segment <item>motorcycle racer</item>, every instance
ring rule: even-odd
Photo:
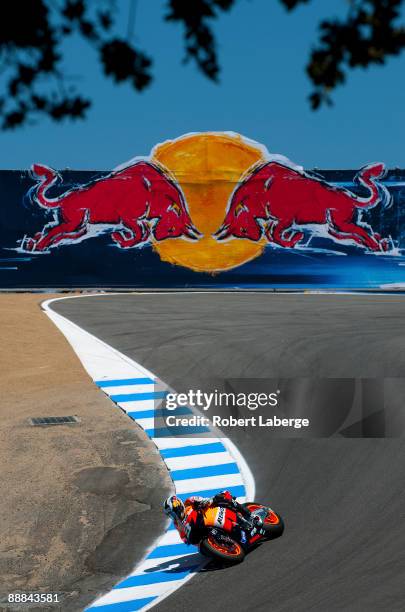
[[[174,494],[164,501],[164,511],[173,521],[183,541],[187,544],[197,544],[201,538],[201,531],[208,527],[220,527],[228,532],[243,544],[251,537],[257,533],[261,533],[262,521],[259,517],[251,514],[243,505],[239,504],[229,491],[223,491],[210,498],[194,496],[183,501]],[[225,508],[233,509],[233,513],[226,513]]]

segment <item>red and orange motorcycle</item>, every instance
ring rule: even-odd
[[[239,541],[225,529],[214,526],[206,528],[201,534],[201,538],[198,544],[200,552],[204,555],[222,563],[239,563],[243,561],[246,553],[263,541],[277,538],[281,536],[284,530],[284,522],[281,516],[269,507],[253,502],[241,504],[250,511],[252,516],[258,516],[264,522],[259,532],[250,537],[243,543]],[[220,504],[222,509],[227,515],[228,521],[234,523],[238,521],[238,513],[237,509],[231,506]],[[218,509],[214,507],[209,509],[212,512]],[[224,525],[228,522],[224,520]]]

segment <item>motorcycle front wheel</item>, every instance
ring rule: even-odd
[[[284,522],[281,516],[270,508],[264,506],[253,502],[247,502],[242,505],[251,512],[255,510],[263,508],[267,510],[267,515],[263,522],[263,529],[265,530],[266,538],[269,539],[274,539],[281,536],[284,530]]]

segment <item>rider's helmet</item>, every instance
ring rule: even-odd
[[[183,501],[174,494],[165,500],[164,505],[164,512],[173,519],[183,521],[185,514],[185,507]]]

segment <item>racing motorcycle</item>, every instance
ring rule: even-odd
[[[239,563],[243,561],[246,553],[260,543],[266,540],[274,539],[281,536],[284,530],[284,523],[282,517],[269,507],[253,502],[241,504],[248,509],[253,516],[258,516],[262,519],[263,523],[261,531],[265,533],[256,533],[252,536],[244,543],[238,541],[225,530],[217,527],[207,527],[202,534],[201,540],[198,545],[200,553],[222,563]],[[231,522],[236,522],[238,513],[234,507],[220,504],[228,516]]]

